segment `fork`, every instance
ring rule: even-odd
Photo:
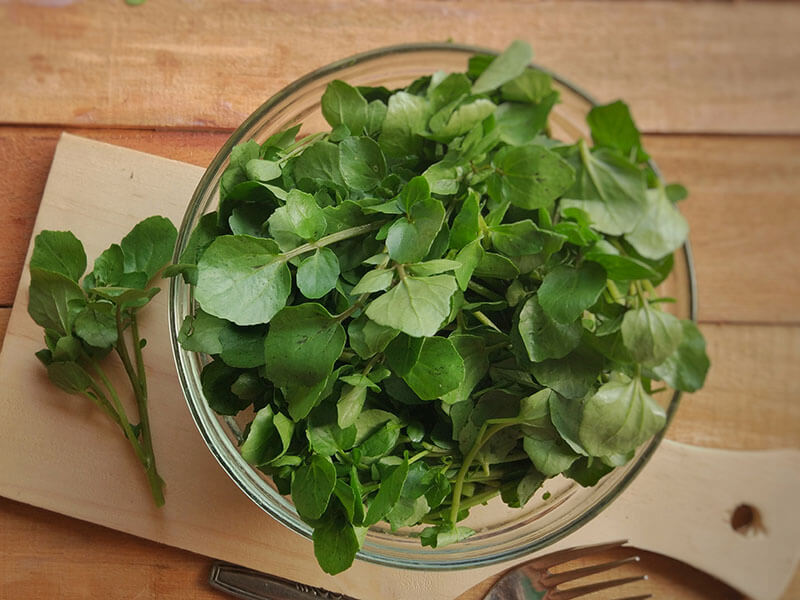
[[[638,556],[551,574],[551,568],[582,558],[623,546],[627,540],[586,546],[562,550],[530,560],[508,571],[489,591],[483,600],[569,600],[594,592],[623,585],[628,583],[647,579],[646,575],[625,577],[564,590],[557,589],[559,585],[591,575],[608,571],[622,565],[640,561]],[[239,598],[250,600],[298,600],[328,598],[332,600],[356,600],[351,597],[280,578],[224,562],[214,562],[209,579],[211,586]],[[642,600],[650,598],[650,594],[625,597],[616,600]]]
[[[554,552],[526,562],[510,570],[496,582],[485,596],[483,600],[570,600],[600,591],[647,579],[647,575],[630,576],[588,584],[563,590],[557,589],[559,585],[577,580],[592,575],[609,571],[623,565],[639,562],[639,556],[632,556],[622,559],[555,573],[551,572],[551,568],[579,559],[588,557],[623,546],[628,540],[622,540],[613,542],[576,547]],[[652,597],[651,593],[616,599],[620,600],[642,600]]]

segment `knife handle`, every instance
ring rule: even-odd
[[[210,585],[214,588],[244,600],[357,600],[352,597],[270,575],[233,564],[217,561],[212,566],[209,578]]]

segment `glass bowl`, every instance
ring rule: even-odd
[[[392,532],[384,522],[370,528],[358,557],[374,563],[411,569],[439,570],[477,567],[512,559],[543,548],[578,529],[601,512],[634,479],[657,448],[664,430],[639,449],[632,460],[611,472],[595,486],[587,489],[562,476],[552,479],[521,509],[509,509],[497,497],[486,506],[474,507],[465,524],[476,530],[476,534],[461,543],[434,549],[421,546],[414,528]],[[251,139],[261,143],[273,133],[302,122],[301,135],[330,129],[321,114],[320,99],[329,81],[340,79],[353,85],[403,87],[417,77],[438,71],[465,71],[469,57],[477,53],[497,54],[490,49],[452,44],[414,44],[382,48],[341,60],[307,74],[274,95],[245,120],[220,149],[202,177],[185,213],[178,237],[176,257],[183,251],[190,233],[204,213],[215,209],[219,200],[218,185],[233,146]],[[237,448],[237,439],[246,422],[216,415],[208,406],[201,388],[200,373],[205,362],[204,356],[183,350],[176,339],[184,317],[194,311],[192,289],[179,277],[174,277],[170,289],[170,333],[178,374],[191,414],[210,451],[233,480],[264,512],[299,534],[311,538],[312,529],[300,519],[290,500],[279,494],[267,477],[244,461]],[[589,94],[551,72],[562,99],[550,115],[552,136],[570,142],[589,135],[584,116],[594,103]],[[696,292],[689,244],[676,252],[674,273],[659,287],[663,293],[676,299],[670,310],[682,318],[696,318]],[[666,409],[668,424],[679,403],[681,393],[668,391],[656,396]]]

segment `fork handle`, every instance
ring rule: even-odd
[[[737,451],[702,448],[664,440],[648,464],[630,486],[598,517],[561,542],[563,547],[600,542],[618,538],[628,538],[632,546],[666,555],[684,561],[717,577],[751,597],[765,600],[778,599],[793,575],[800,559],[800,519],[798,515],[800,492],[800,450]],[[748,506],[753,518],[750,526],[738,531],[732,526],[733,514],[739,506]]]

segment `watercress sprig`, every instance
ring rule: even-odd
[[[156,216],[141,221],[117,244],[113,244],[96,259],[92,271],[85,275],[87,260],[82,244],[71,232],[44,230],[36,236],[30,263],[29,315],[44,329],[46,348],[35,354],[45,366],[52,383],[66,392],[84,397],[94,403],[118,425],[144,470],[156,506],[164,505],[164,483],[157,470],[148,411],[148,389],[142,350],[147,342],[139,334],[138,313],[160,290],[152,285],[171,257],[178,232],[169,220]],[[103,366],[112,352],[116,354],[125,370],[138,413],[138,420],[130,417],[120,394]]]

